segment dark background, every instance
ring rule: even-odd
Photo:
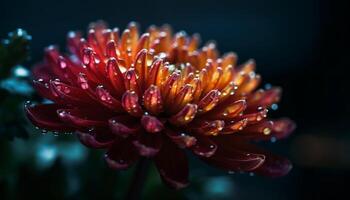
[[[349,76],[348,72],[350,39],[349,6],[341,1],[323,0],[301,0],[267,1],[255,0],[199,1],[195,0],[121,1],[74,1],[62,0],[10,1],[0,0],[0,38],[5,37],[8,32],[20,27],[26,29],[33,37],[31,48],[32,61],[28,65],[41,59],[44,46],[57,43],[63,50],[67,31],[72,30],[85,30],[89,22],[102,19],[112,25],[123,29],[129,21],[138,21],[142,30],[152,24],[159,25],[166,23],[172,25],[175,31],[184,30],[189,33],[200,33],[203,41],[215,39],[221,52],[234,51],[239,55],[240,63],[252,57],[257,61],[257,72],[263,75],[264,84],[269,83],[283,87],[284,94],[278,110],[273,112],[272,116],[288,116],[297,122],[298,127],[293,136],[287,140],[265,145],[273,150],[290,157],[294,164],[294,168],[288,176],[277,179],[271,179],[240,174],[228,175],[224,172],[208,168],[203,169],[203,165],[195,159],[191,164],[191,168],[193,184],[184,191],[176,192],[157,185],[145,192],[152,199],[161,191],[176,199],[266,199],[270,200],[297,199],[337,199],[343,196],[348,196],[348,181],[350,177],[350,113]],[[15,197],[19,199],[33,197],[40,199],[62,199],[66,190],[64,175],[80,174],[85,180],[78,179],[75,190],[65,197],[72,199],[117,198],[112,192],[123,190],[123,184],[112,179],[128,174],[118,175],[103,167],[103,163],[95,167],[81,163],[71,168],[67,168],[59,157],[53,165],[42,170],[35,170],[28,162],[22,161],[11,166],[12,176],[4,170],[0,171],[0,199]],[[13,141],[1,144],[11,148],[22,141]],[[0,168],[5,165],[7,160],[0,158]],[[90,164],[94,155],[89,155]],[[29,137],[29,141],[33,141],[33,137]],[[93,172],[99,170],[103,172]]]

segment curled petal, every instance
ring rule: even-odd
[[[50,66],[46,63],[40,63],[33,67],[33,71],[32,71],[34,79],[41,79],[46,82],[56,77],[50,68]]]
[[[274,87],[265,91],[263,90],[259,90],[255,92],[251,95],[247,99],[249,107],[248,109],[250,110],[255,109],[258,107],[261,107],[266,108],[279,101],[282,94],[282,89],[278,87]]]
[[[214,135],[212,136],[218,135],[220,131],[222,131],[225,125],[225,122],[222,120],[216,120],[210,121],[202,120],[198,120],[193,123],[194,128],[190,127],[193,131],[199,134],[205,135],[209,136],[210,135]]]
[[[118,95],[122,95],[125,90],[124,81],[124,77],[121,71],[117,61],[116,59],[112,57],[107,61],[107,66],[108,76],[111,83],[114,89]]]
[[[196,137],[189,135],[185,133],[182,133],[168,129],[166,129],[165,132],[170,139],[181,148],[187,148],[192,146],[196,144],[197,140]]]
[[[163,123],[158,120],[157,118],[146,114],[147,115],[143,115],[141,119],[141,123],[143,127],[147,132],[152,133],[156,133],[161,131],[165,128],[164,127]]]
[[[220,108],[215,109],[210,112],[206,113],[205,116],[206,117],[210,119],[231,119],[236,117],[240,115],[245,109],[247,105],[246,101],[244,100],[238,100],[234,102],[227,105],[226,104],[220,105]]]
[[[127,91],[123,94],[122,101],[122,105],[125,110],[126,111],[131,115],[136,117],[141,116],[143,112],[141,107],[139,103],[138,102],[138,95],[133,91]]]
[[[50,81],[50,87],[55,94],[56,94],[67,103],[75,105],[89,104],[93,103],[91,99],[84,91],[80,89],[66,84],[59,81]]]
[[[78,129],[83,127],[85,128],[89,128],[99,126],[105,126],[108,124],[104,121],[101,121],[97,119],[93,118],[88,118],[85,113],[79,112],[79,110],[67,109],[60,109],[58,110],[57,111],[58,117],[64,122],[65,122],[74,127],[78,128]]]
[[[172,116],[169,120],[169,122],[177,126],[184,125],[190,123],[194,118],[196,114],[197,110],[197,105],[195,104],[187,104],[183,109],[176,114]]]
[[[138,158],[138,154],[134,146],[132,145],[130,140],[123,139],[125,140],[119,140],[112,144],[108,151],[105,155],[105,159],[109,167],[113,168],[114,169],[121,170],[129,168]]]
[[[159,114],[163,109],[163,102],[160,91],[158,87],[154,85],[151,85],[145,92],[143,98],[143,103],[145,107],[150,113],[155,114]]]
[[[132,142],[138,151],[139,155],[148,157],[152,157],[156,155],[160,150],[162,146],[162,139],[160,135],[148,134],[139,134],[136,139]]]
[[[273,120],[272,134],[277,138],[275,139],[281,139],[285,138],[291,134],[295,129],[296,128],[296,124],[291,120],[287,118],[281,118],[283,119]]]
[[[295,127],[296,127],[294,122],[289,119],[285,118],[281,118],[283,119],[274,120],[270,121],[266,120],[252,125],[243,129],[242,134],[239,136],[243,137],[250,138],[250,139],[259,141],[260,140],[275,140],[282,139],[288,136],[294,131]]]
[[[137,76],[135,70],[136,69],[130,68],[125,72],[124,77],[125,88],[128,90],[134,91],[138,94],[140,94],[140,89]]]
[[[113,134],[118,135],[122,137],[126,137],[130,135],[135,135],[141,133],[141,126],[136,122],[135,121],[136,119],[130,116],[126,115],[120,115],[122,116],[117,116],[110,119],[109,120],[109,125],[111,130]]]
[[[220,93],[218,90],[211,90],[208,94],[201,99],[198,104],[198,111],[201,113],[203,113],[208,111],[212,109],[217,105],[219,101]]]
[[[123,112],[123,108],[121,102],[117,100],[105,89],[101,86],[98,86],[96,89],[96,94],[98,98],[97,99],[104,105],[108,108],[116,112]]]
[[[193,152],[194,153],[202,157],[210,157],[214,155],[218,147],[217,146],[210,138],[205,136],[202,136],[199,134],[196,135],[197,141],[197,143],[191,148]]]
[[[77,134],[79,140],[86,146],[90,148],[106,148],[110,146],[115,140],[116,139],[114,135],[110,133],[107,128],[103,127],[100,127],[91,129],[87,132],[81,132],[79,131],[75,134]]]
[[[38,92],[41,97],[46,98],[53,101],[57,103],[61,103],[60,99],[56,96],[53,94],[51,90],[48,82],[46,82],[42,79],[37,79],[39,80],[33,80],[33,86],[37,92]]]
[[[185,153],[174,144],[166,140],[167,143],[163,145],[160,151],[155,157],[155,163],[163,182],[173,188],[178,189],[185,188],[188,184],[188,177],[189,173],[187,157],[186,157]]]
[[[258,154],[241,151],[236,150],[231,147],[226,147],[218,143],[218,147],[215,153],[215,154],[210,157],[207,158],[203,158],[203,160],[219,168],[230,171],[252,171],[256,169],[261,166],[264,162],[265,160],[265,156],[261,154]]]
[[[221,133],[222,134],[230,134],[235,133],[239,131],[244,130],[244,127],[246,127],[248,123],[248,119],[244,119],[237,121],[238,122],[232,121],[230,122],[225,124],[225,126]]]
[[[252,113],[241,115],[241,116],[237,118],[240,119],[247,119],[250,124],[256,123],[262,121],[265,117],[266,119],[267,115],[268,109],[263,109],[263,108],[258,111],[259,112]]]
[[[292,168],[292,164],[288,159],[278,156],[267,153],[265,153],[266,158],[265,161],[262,166],[261,166],[257,169],[254,172],[258,174],[259,175],[271,177],[279,177],[284,176],[288,174]]]
[[[25,105],[25,111],[27,116],[34,125],[38,127],[46,130],[55,131],[66,132],[70,132],[74,131],[74,128],[63,122],[60,119],[57,115],[57,110],[62,108],[63,106],[62,105],[54,104],[44,104],[40,105]]]

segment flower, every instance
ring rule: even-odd
[[[187,36],[185,32],[180,32],[173,35],[170,26],[157,27],[152,26],[140,37],[137,25],[132,23],[120,34],[118,28],[108,29],[106,24],[99,22],[91,24],[85,40],[80,32],[69,32],[67,42],[69,54],[61,54],[55,46],[46,48],[44,61],[36,66],[33,71],[35,77],[34,86],[39,94],[54,103],[37,105],[27,104],[25,108],[28,117],[38,128],[58,132],[75,132],[82,143],[88,147],[106,149],[105,160],[110,167],[116,169],[126,169],[141,157],[147,157],[153,159],[163,181],[172,188],[184,188],[188,183],[188,163],[184,149],[188,149],[202,160],[212,165],[228,171],[238,171],[255,173],[270,176],[282,176],[289,172],[292,164],[287,160],[258,148],[250,141],[277,139],[284,138],[292,132],[295,126],[291,120],[285,118],[276,120],[267,119],[268,108],[280,100],[281,89],[276,87],[265,90],[257,89],[261,79],[255,72],[255,63],[251,60],[239,66],[236,65],[237,57],[233,52],[220,57],[215,45],[212,41],[199,49],[199,35]]]

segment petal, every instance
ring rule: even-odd
[[[56,80],[54,81],[50,81],[50,87],[54,93],[55,93],[68,104],[78,105],[78,106],[91,104],[92,103],[91,99],[84,91],[79,88],[74,87],[66,84],[62,82]]]
[[[173,188],[178,189],[185,188],[188,184],[188,178],[189,172],[188,165],[188,161],[185,153],[174,144],[167,140],[164,140],[168,142],[162,146],[161,151],[156,155],[155,159],[155,163],[163,182]]]
[[[42,97],[53,101],[57,103],[61,103],[65,101],[63,101],[58,97],[53,94],[49,86],[49,83],[40,78],[41,79],[33,80],[33,86],[38,94]]]
[[[142,130],[138,120],[130,116],[126,115],[122,115],[114,117],[110,119],[109,120],[109,125],[112,132],[114,134],[118,135],[122,137],[126,137],[130,135],[135,135],[141,132],[141,130]]]
[[[163,130],[164,128],[164,127],[163,123],[159,121],[156,117],[151,116],[147,114],[144,114],[141,119],[141,123],[143,127],[147,132],[152,133],[157,133]]]
[[[211,110],[218,104],[220,95],[220,91],[216,90],[212,90],[207,94],[199,101],[198,106],[198,111],[199,113],[203,113]]]
[[[263,164],[257,168],[253,170],[253,172],[259,175],[267,176],[272,177],[278,177],[283,176],[289,173],[289,172],[292,168],[292,166],[291,162],[287,159],[277,155],[271,154],[271,153],[252,144],[247,143],[245,142],[239,141],[239,148],[245,151],[249,151],[257,153],[265,156],[265,160]],[[225,140],[231,142],[232,144],[232,140],[228,139],[230,140]],[[235,141],[238,142],[238,140]]]
[[[137,139],[133,141],[134,146],[136,147],[139,153],[139,155],[148,157],[152,157],[156,155],[160,150],[162,145],[162,139],[160,135],[151,134],[145,133],[143,133],[138,135]]]
[[[52,131],[69,132],[74,131],[74,128],[61,121],[59,117],[57,115],[57,110],[63,107],[63,106],[56,104],[43,104],[41,105],[36,105],[34,106],[30,105],[26,105],[25,107],[25,111],[27,116],[34,125],[40,128]]]
[[[101,86],[98,86],[96,89],[96,96],[99,98],[97,98],[101,104],[112,110],[116,112],[122,112],[124,111],[122,106],[121,102],[117,100],[105,89]]]
[[[278,139],[282,139],[287,137],[295,130],[296,126],[296,124],[291,120],[287,118],[281,118],[283,119],[273,120],[272,135]]]
[[[114,142],[111,147],[105,155],[105,159],[109,167],[110,167],[114,169],[120,170],[129,168],[138,158],[138,156],[137,152],[135,148],[128,139],[124,139]]]
[[[154,85],[152,85],[144,92],[143,99],[143,103],[145,107],[150,113],[155,114],[159,114],[162,110],[163,112],[163,102],[160,91],[158,87]]]
[[[50,81],[48,80],[56,78],[52,71],[47,63],[39,63],[33,67],[32,74],[33,72],[33,77],[36,79],[41,79],[45,81]]]
[[[258,107],[262,107],[266,108],[270,106],[274,103],[276,103],[279,101],[282,94],[282,89],[278,87],[274,87],[265,91],[261,89],[259,90],[258,90],[249,96],[247,100],[249,105],[248,110],[252,110],[257,108]]]
[[[262,155],[245,153],[246,152],[235,151],[228,153],[224,151],[220,150],[220,148],[219,147],[217,151],[215,154],[208,158],[203,159],[203,160],[212,165],[219,168],[230,171],[252,171],[262,165],[265,159],[266,158]]]
[[[283,119],[269,121],[265,120],[261,122],[254,124],[243,129],[238,136],[247,138],[258,141],[261,140],[271,140],[272,138],[277,139],[282,139],[289,136],[294,130],[296,126],[294,122],[292,120],[285,118],[281,118]]]
[[[271,177],[279,177],[284,176],[288,174],[292,168],[292,163],[287,159],[279,156],[266,153],[265,154],[266,158],[265,161],[262,166],[261,166],[253,172],[257,173],[255,174]]]
[[[92,116],[87,113],[82,112],[78,110],[70,109],[60,109],[58,110],[57,111],[58,117],[63,121],[68,123],[70,125],[79,129],[83,128],[81,127],[88,128],[99,126],[106,126],[108,122],[97,119],[95,118],[97,117]]]
[[[79,131],[75,134],[77,134],[78,138],[81,142],[81,143],[90,148],[106,148],[112,144],[114,142],[115,138],[115,137],[108,129],[104,128],[93,128],[95,129],[91,129],[87,132],[81,132]]]
[[[187,148],[193,146],[195,143],[196,145],[197,140],[196,138],[192,136],[185,133],[180,133],[180,132],[169,129],[166,129],[165,132],[170,139],[181,148]]]
[[[177,126],[184,125],[190,123],[194,118],[197,112],[197,105],[195,104],[187,104],[183,109],[176,114],[170,117],[169,122]]]
[[[191,148],[193,152],[194,153],[200,156],[205,157],[210,157],[214,155],[217,149],[217,145],[207,136],[202,136],[198,134],[196,136],[197,140],[196,144]]]
[[[215,120],[209,121],[203,120],[197,119],[199,120],[196,120],[191,124],[190,129],[196,133],[204,135],[212,135],[214,136],[219,134],[223,129],[225,125],[225,122],[222,120]]]
[[[142,109],[138,101],[138,96],[135,91],[127,91],[123,94],[122,99],[122,105],[125,110],[126,111],[131,115],[137,117],[141,116],[143,113]]]

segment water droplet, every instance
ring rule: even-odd
[[[210,149],[214,149],[216,147],[214,145],[210,145],[209,147]]]
[[[29,107],[33,106],[33,103],[32,102],[28,100],[28,102],[27,100],[24,104],[25,107]]]
[[[278,105],[276,104],[272,104],[271,107],[272,110],[277,110],[278,109]]]
[[[271,137],[270,140],[273,144],[274,143],[277,141],[276,137]]]
[[[269,135],[271,133],[271,129],[267,127],[263,129],[263,134],[265,135]]]
[[[267,90],[272,88],[272,85],[268,83],[269,84],[265,84],[265,89]]]
[[[250,171],[249,176],[254,176],[255,175],[252,171],[251,173]]]

